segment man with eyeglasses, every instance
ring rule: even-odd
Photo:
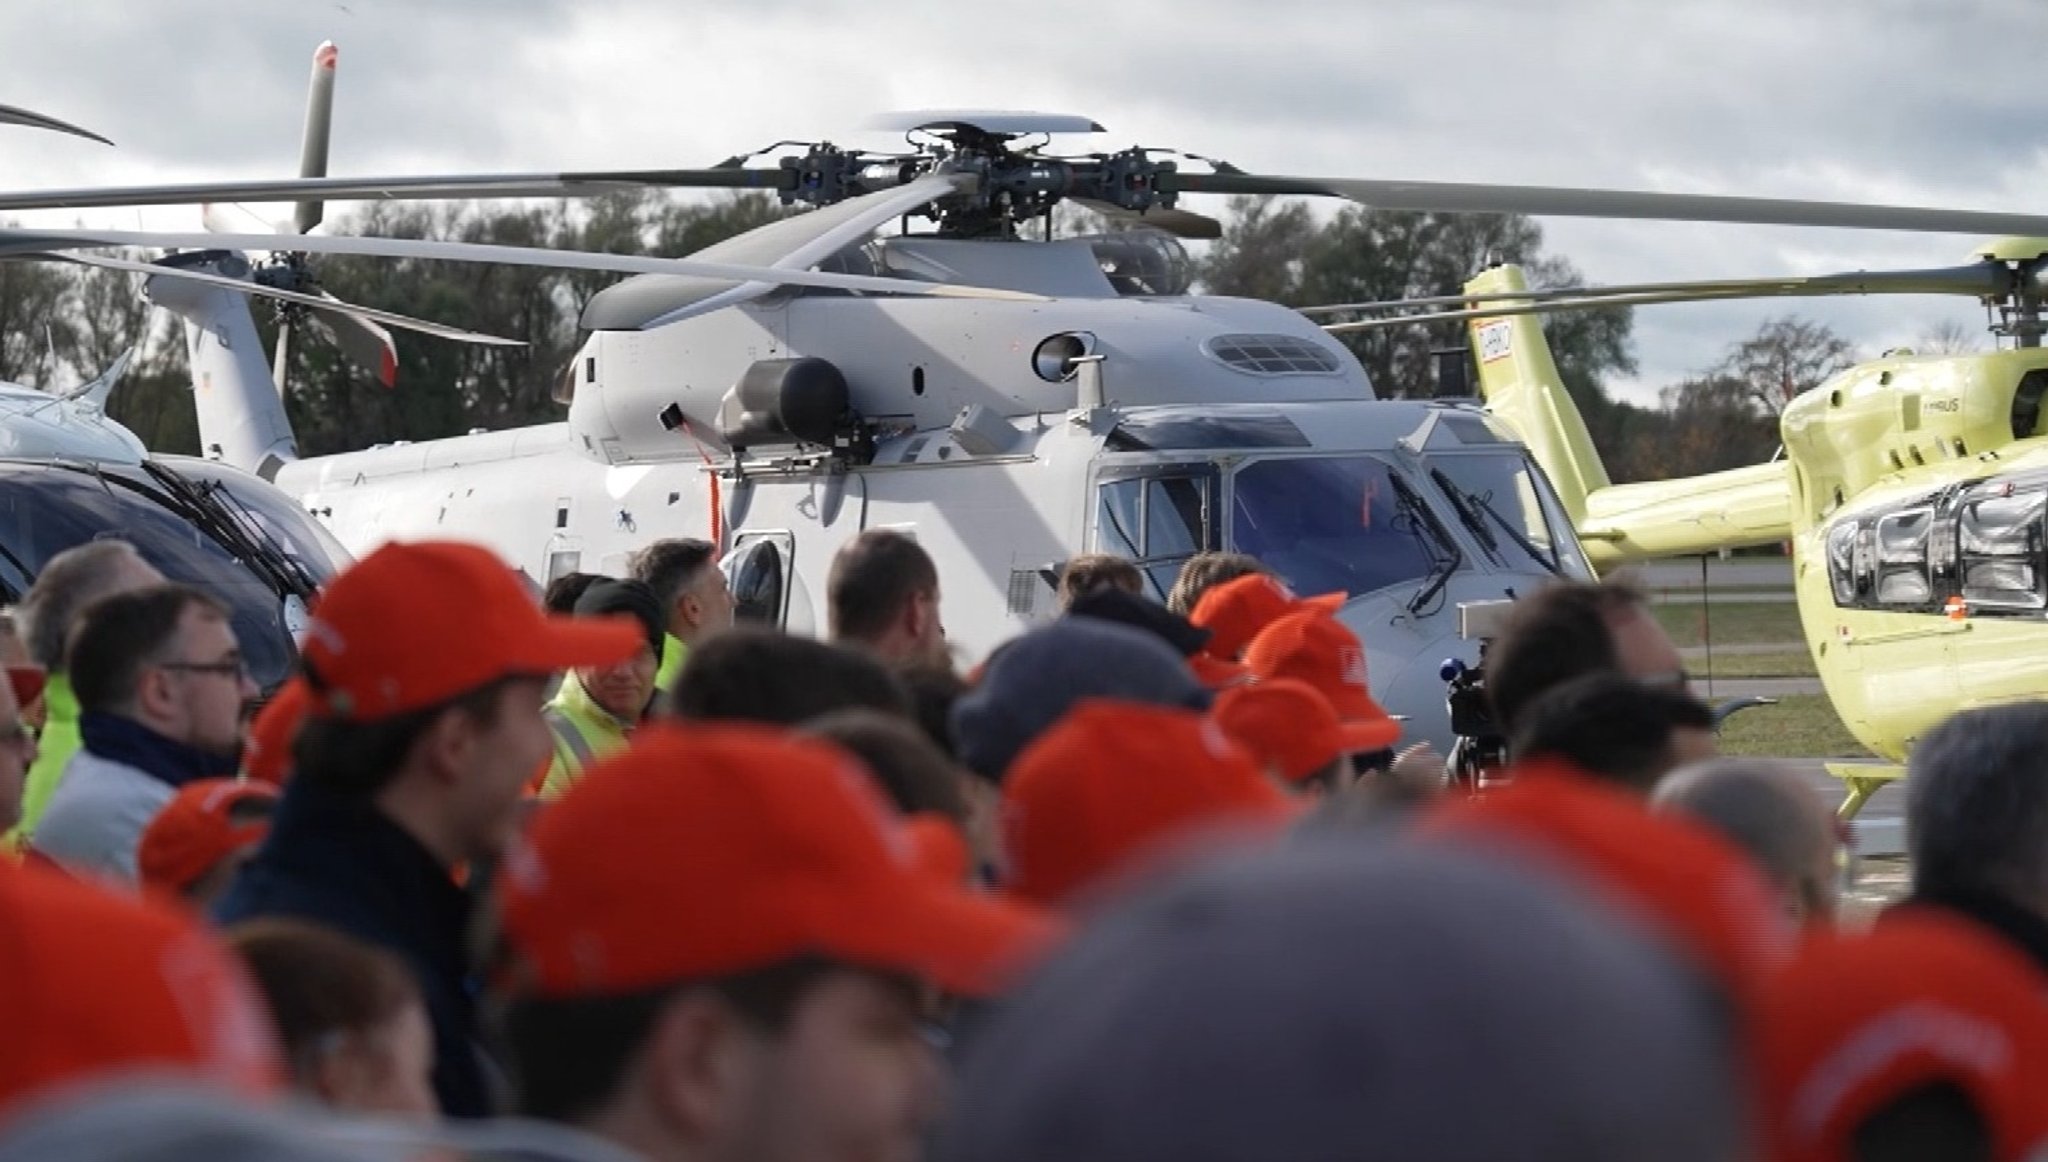
[[[34,838],[34,850],[73,871],[133,885],[137,878],[137,847],[144,828],[185,783],[235,774],[245,710],[258,691],[246,669],[225,606],[203,592],[183,586],[163,585],[122,593],[96,602],[82,612],[67,642],[67,665],[80,709],[81,749],[71,758]]]

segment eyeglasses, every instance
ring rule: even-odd
[[[237,659],[226,661],[209,663],[189,662],[173,662],[161,663],[159,668],[169,670],[210,674],[218,676],[239,679],[249,676],[249,672],[246,662]]]

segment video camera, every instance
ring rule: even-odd
[[[1514,603],[1510,600],[1486,600],[1458,604],[1460,637],[1479,643],[1479,663],[1468,666],[1461,658],[1447,658],[1439,668],[1440,678],[1447,683],[1447,701],[1451,728],[1456,737],[1446,763],[1446,781],[1471,793],[1497,780],[1509,761],[1507,741],[1494,719],[1485,685],[1484,666],[1489,646],[1498,636]]]

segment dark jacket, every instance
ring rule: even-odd
[[[372,806],[295,781],[288,785],[266,841],[214,911],[222,924],[265,916],[289,916],[322,924],[394,952],[409,962],[423,992],[435,1039],[434,1085],[444,1113],[460,1117],[484,1117],[493,1113],[476,1035],[475,1001],[465,942],[472,912],[472,899],[422,844]]]
[[[2028,958],[2044,973],[2048,973],[2048,920],[1994,892],[1957,888],[1918,890],[1889,909],[1887,913],[1933,908],[1973,921],[2001,938]]]

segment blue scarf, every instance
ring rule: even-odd
[[[133,767],[175,788],[200,778],[231,777],[237,772],[240,757],[205,751],[168,738],[133,720],[97,712],[84,712],[78,717],[83,748],[97,757]]]

